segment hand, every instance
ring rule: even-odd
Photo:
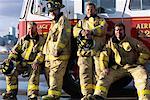
[[[81,33],[81,35],[85,37],[85,39],[91,39],[92,38],[91,31],[89,30],[82,30]]]
[[[108,68],[104,69],[102,72],[103,74],[104,72],[107,76],[110,71],[110,69]]]
[[[39,66],[39,64],[35,63],[33,65],[32,63],[32,68],[33,70],[37,70]]]

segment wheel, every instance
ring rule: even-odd
[[[71,96],[71,98],[80,98],[82,96],[81,92],[79,79],[78,66],[74,65],[73,66],[71,65],[75,62],[71,62],[71,64],[69,64],[67,70],[66,68],[66,73],[64,77],[63,88],[63,90]]]
[[[71,57],[69,60],[65,75],[64,76],[63,87],[62,87],[64,91],[70,95],[72,99],[73,98],[80,98],[82,96],[80,87],[79,76],[79,67],[77,65],[77,54],[76,56],[77,47],[76,42],[77,40],[73,38],[71,40],[73,41],[71,42],[75,44],[71,46],[72,50]]]

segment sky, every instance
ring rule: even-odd
[[[0,36],[4,36],[4,35],[8,34],[9,27],[13,26],[17,28],[17,25],[19,21],[19,18],[21,11],[23,0],[0,0]]]

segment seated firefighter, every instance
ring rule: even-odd
[[[95,91],[94,95],[102,99],[98,99],[100,100],[104,100],[104,98],[106,98],[110,85],[115,81],[127,75],[131,75],[133,77],[135,88],[136,86],[138,96],[138,100],[150,100],[150,87],[148,83],[148,75],[147,71],[145,67],[146,62],[150,59],[150,51],[139,41],[133,38],[126,36],[125,32],[125,28],[124,24],[120,23],[119,23],[115,25],[115,32],[113,37],[111,38],[110,39],[104,48],[100,55],[100,67],[102,72],[100,73],[101,75],[101,79],[100,77],[96,85],[96,87],[99,87],[100,88]]]
[[[18,99],[16,97],[18,90],[18,75],[23,74],[23,75],[28,74],[27,76],[29,76],[28,89],[28,100],[37,100],[38,93],[39,89],[39,85],[40,69],[40,65],[43,61],[44,60],[44,56],[42,53],[42,52],[44,41],[43,37],[39,36],[37,30],[37,24],[33,22],[30,22],[28,25],[29,29],[29,33],[25,36],[18,40],[17,44],[13,47],[8,57],[3,63],[3,67],[2,71],[6,76],[6,93],[3,93],[2,95],[3,99],[8,100],[14,100]]]

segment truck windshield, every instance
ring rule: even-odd
[[[90,0],[95,3],[97,7],[97,13],[109,13],[107,14],[115,13],[116,4],[116,0]],[[83,0],[84,4],[84,5],[83,9],[84,7],[83,13],[85,13],[85,8],[87,1],[88,0]]]
[[[48,0],[34,0],[32,7],[32,14],[43,15],[44,16],[48,16],[48,10],[47,6]]]
[[[130,9],[133,10],[145,10],[150,9],[150,0],[131,0],[130,5]]]

